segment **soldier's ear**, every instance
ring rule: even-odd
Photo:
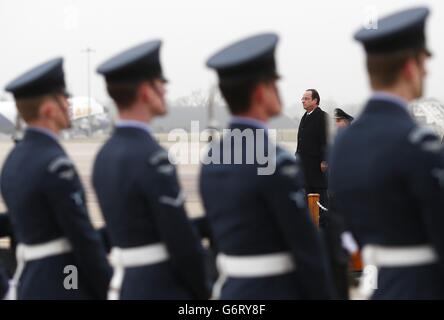
[[[251,101],[251,105],[261,104],[265,101],[266,89],[266,85],[263,83],[258,83],[252,90],[250,100]]]
[[[406,60],[406,61],[403,68],[402,69],[402,74],[405,79],[410,80],[415,78],[416,73],[420,71],[420,66],[418,60],[413,57],[411,57]]]
[[[44,98],[39,108],[39,113],[38,111],[39,118],[47,119],[53,117],[55,113],[55,108],[58,107],[55,102],[51,99],[47,98]]]
[[[148,103],[150,102],[152,98],[151,97],[153,93],[152,94],[152,89],[148,82],[141,82],[143,83],[139,84],[136,92],[137,98],[136,100],[144,103]]]

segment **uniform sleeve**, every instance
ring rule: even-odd
[[[8,283],[8,279],[5,271],[2,265],[0,265],[0,300],[4,299],[7,293],[9,287]]]
[[[75,169],[71,161],[66,157],[58,157],[51,162],[47,169],[48,182],[46,192],[49,203],[53,210],[56,219],[73,248],[73,253],[76,259],[81,276],[86,277],[85,283],[98,299],[106,299],[108,287],[112,273],[111,268],[107,261],[105,249],[99,234],[93,227],[89,219],[86,206],[84,191]]]
[[[111,252],[112,246],[111,248],[111,243],[109,235],[108,230],[106,227],[106,226],[97,230],[101,238],[102,242],[103,243],[107,254],[108,254]]]
[[[349,288],[348,269],[350,256],[347,250],[343,246],[343,239],[346,233],[343,217],[338,213],[334,196],[329,194],[329,202],[328,214],[326,215],[327,221],[326,226],[323,231],[324,231],[323,238],[332,275],[332,280],[334,284],[334,288],[336,289],[337,298],[344,300],[349,300]]]
[[[299,164],[294,157],[288,156],[284,156],[284,158],[278,156],[276,172],[270,177],[270,182],[267,186],[265,193],[266,199],[274,214],[278,225],[282,232],[282,236],[294,257],[300,279],[310,299],[328,299],[332,298],[332,285],[330,271],[325,256],[325,251],[318,233],[314,225],[308,212],[305,192],[302,187],[302,176]]]
[[[158,231],[168,250],[173,265],[182,282],[189,288],[194,295],[196,299],[208,299],[210,295],[209,285],[207,282],[204,253],[200,238],[187,216],[184,206],[184,195],[181,190],[178,182],[175,167],[169,162],[167,151],[161,150],[150,158],[145,165],[146,171],[146,176],[141,177],[141,185],[152,207]]]
[[[0,214],[0,238],[4,237],[8,237],[12,236],[12,229],[10,221],[8,214]]]
[[[218,250],[214,238],[210,223],[208,218],[206,215],[201,217],[192,219],[191,221],[195,229],[200,237],[208,241],[208,245],[204,249],[205,262],[208,280],[208,284],[209,282],[211,288],[219,277],[219,273],[217,268],[216,261]]]
[[[426,230],[432,246],[434,247],[438,254],[441,268],[444,274],[444,235],[443,231],[444,225],[444,156],[441,143],[438,137],[427,129],[423,128],[416,128],[409,136],[409,148],[410,152],[404,156],[406,163],[411,164],[405,166],[403,175],[408,178],[408,186],[413,196],[417,198]]]

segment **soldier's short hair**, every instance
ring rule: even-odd
[[[109,94],[116,104],[119,110],[127,109],[134,104],[137,98],[137,91],[140,83],[107,83],[107,90]]]
[[[38,118],[39,114],[40,107],[43,103],[48,97],[49,96],[37,96],[39,97],[21,98],[16,100],[16,105],[19,113],[25,122],[27,122],[35,120]]]
[[[367,69],[372,87],[386,87],[394,85],[398,79],[400,72],[410,58],[416,59],[419,62],[420,55],[423,49],[405,49],[394,52],[384,53],[372,53],[367,55]]]
[[[253,80],[230,84],[219,83],[219,87],[222,94],[228,105],[229,110],[233,114],[237,114],[242,113],[248,111],[251,105],[251,98],[254,90],[259,84],[264,83],[268,83],[276,80],[276,77],[269,76],[271,77],[264,77]]]

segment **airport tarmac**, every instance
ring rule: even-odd
[[[81,139],[62,141],[61,143],[67,152],[73,160],[75,164],[86,192],[88,209],[95,227],[99,227],[103,225],[103,220],[96,196],[92,187],[92,170],[95,157],[100,148],[104,142],[106,138],[95,138],[91,139]],[[187,164],[177,164],[177,170],[180,182],[186,196],[186,208],[190,217],[197,217],[203,214],[204,210],[202,206],[198,187],[199,163],[189,163]],[[2,139],[0,142],[0,165],[2,166],[5,159],[13,146],[13,142],[8,139]],[[198,144],[190,145],[190,159],[192,154],[197,154],[206,144],[202,142]],[[293,154],[296,147],[295,142],[280,143]],[[0,201],[0,212],[4,212],[6,209],[2,198]],[[173,145],[173,143],[162,143],[163,147],[169,150]],[[173,146],[177,149],[177,144]]]

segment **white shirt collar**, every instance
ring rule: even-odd
[[[52,131],[48,129],[40,127],[34,126],[29,126],[25,129],[28,131],[32,131],[40,133],[49,137],[53,139],[57,142],[59,141],[59,139],[57,135]]]
[[[265,122],[255,119],[247,117],[237,116],[232,116],[231,119],[230,123],[232,124],[234,123],[238,124],[242,124],[257,127],[263,129],[268,130],[267,124]]]
[[[145,131],[150,134],[152,133],[151,130],[151,129],[147,123],[141,121],[135,120],[125,120],[119,119],[121,120],[117,120],[115,126],[119,128],[137,128]]]
[[[406,109],[407,111],[408,107],[408,102],[404,99],[399,96],[387,92],[381,91],[375,91],[371,97],[371,100],[379,100],[388,101],[398,105]]]

